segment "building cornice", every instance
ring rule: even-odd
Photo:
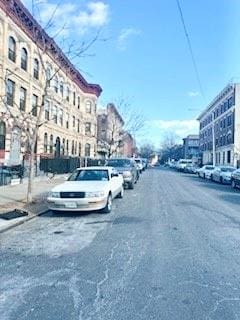
[[[198,117],[197,120],[200,121],[212,108],[224,98],[233,90],[235,89],[236,85],[236,83],[231,83],[227,85],[213,100],[204,110]]]
[[[28,36],[38,47],[46,52],[61,69],[65,71],[68,76],[84,93],[93,94],[99,97],[103,89],[97,84],[92,84],[88,83],[80,73],[74,66],[59,47],[56,43],[45,31],[22,3],[20,0],[0,0],[0,8],[4,11],[6,15],[10,17],[13,22],[28,35]]]

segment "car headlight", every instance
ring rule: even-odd
[[[104,197],[105,193],[101,191],[97,192],[86,192],[85,195],[86,198],[91,198]]]
[[[60,192],[50,192],[50,197],[55,198],[60,198]]]
[[[124,177],[131,177],[132,175],[133,174],[129,171],[124,171],[123,174]]]

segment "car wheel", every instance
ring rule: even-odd
[[[122,186],[120,193],[117,195],[117,199],[118,198],[122,199],[124,195],[124,187]]]
[[[223,182],[224,182],[222,177],[220,177],[220,183],[223,184]]]
[[[210,180],[213,181],[214,181],[214,178],[212,174],[211,173]]]
[[[206,178],[204,173],[203,175],[203,179],[205,179]]]
[[[101,212],[106,214],[111,212],[112,208],[112,196],[110,193],[107,200],[107,203],[105,207],[101,210]]]
[[[129,189],[133,190],[134,188],[134,182],[132,181],[131,183],[130,181],[128,185]]]
[[[236,188],[236,184],[234,180],[233,179],[231,184],[232,188],[236,189],[234,188]]]

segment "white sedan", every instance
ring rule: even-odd
[[[122,198],[124,193],[123,182],[123,177],[116,172],[113,167],[86,167],[75,170],[66,182],[52,189],[47,199],[50,211],[91,211],[100,210],[104,213],[110,213],[112,208],[112,200],[116,197]]]
[[[231,184],[232,177],[232,173],[237,169],[235,167],[227,166],[218,166],[220,167],[216,167],[211,176],[211,179],[214,181],[227,184]]]
[[[215,167],[211,165],[206,165],[201,168],[197,170],[197,172],[198,176],[203,178],[206,179],[211,179],[211,176]]]

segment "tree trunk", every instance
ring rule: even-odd
[[[32,188],[33,181],[34,175],[34,152],[31,150],[30,154],[29,165],[28,181],[27,196],[27,202],[28,204],[32,202],[33,201]]]

